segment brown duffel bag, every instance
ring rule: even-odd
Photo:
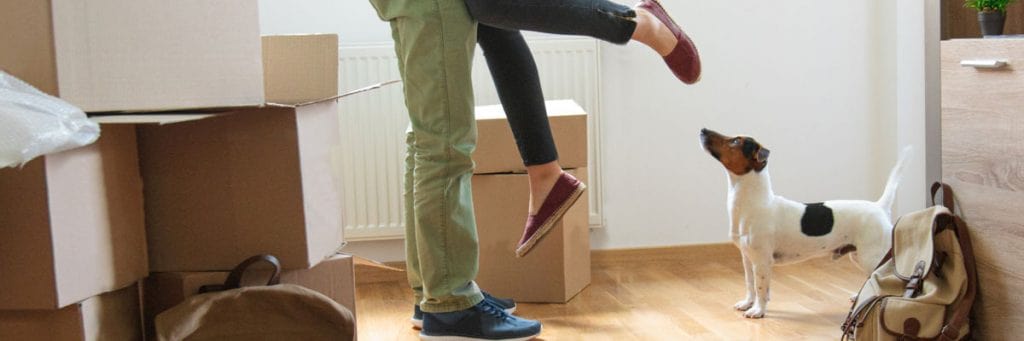
[[[968,339],[970,334],[969,317],[977,292],[977,278],[972,248],[966,224],[953,213],[954,203],[952,189],[944,183],[935,183],[932,187],[932,201],[934,205],[937,191],[942,190],[943,205],[938,205],[902,216],[897,222],[892,232],[892,248],[864,284],[842,327],[842,339],[863,340],[955,340]]]
[[[205,286],[200,289],[201,293],[158,315],[155,322],[158,341],[238,340],[353,340],[355,327],[353,315],[350,310],[319,293],[297,285],[279,284],[280,264],[274,256],[262,255],[247,259],[231,272],[223,285]],[[275,268],[266,286],[239,287],[242,276],[249,266],[260,261],[270,263]]]

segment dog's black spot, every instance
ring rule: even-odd
[[[824,203],[813,203],[806,205],[805,211],[801,219],[801,231],[806,235],[814,237],[827,235],[832,231],[834,224],[834,218],[832,209],[824,205]]]
[[[767,160],[768,150],[763,148],[755,139],[747,137],[743,141],[742,152],[745,158],[747,158],[750,162],[750,169],[760,173],[767,165]]]
[[[775,251],[777,252],[773,252],[772,256],[774,260],[778,261],[778,260],[782,259],[784,255],[782,253]]]
[[[744,156],[748,158],[753,159],[754,157],[754,153],[759,149],[759,145],[754,139],[750,138],[746,138],[742,147],[742,151]]]

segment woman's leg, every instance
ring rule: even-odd
[[[586,186],[563,171],[557,161],[558,156],[550,129],[536,65],[525,41],[519,31],[502,29],[478,24],[478,41],[483,51],[524,163],[527,167],[530,189],[529,212],[523,234],[516,251],[517,256],[523,256],[530,251],[553,226],[582,193]]]
[[[489,26],[514,30],[523,30],[570,35],[583,35],[623,45],[630,40],[637,25],[635,11],[627,6],[603,0],[465,0],[471,15],[481,23]]]
[[[530,181],[530,195],[529,214],[535,214],[562,172],[558,159],[557,151],[550,129],[542,90],[535,62],[520,31],[502,29],[480,24],[478,28],[478,43],[482,49],[500,99],[516,141],[522,161],[526,166]]]
[[[692,84],[700,79],[700,58],[693,43],[656,0],[641,0],[635,10],[626,6],[606,0],[465,0],[471,15],[481,23],[489,26],[513,30],[525,30],[568,35],[583,35],[618,44],[624,44],[633,39],[649,46],[662,56],[675,75],[685,83]]]

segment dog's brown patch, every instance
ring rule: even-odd
[[[702,129],[700,136],[703,147],[727,169],[734,174],[739,175],[743,175],[752,171],[761,172],[767,165],[767,159],[769,154],[769,150],[761,146],[757,141],[752,138],[744,136],[726,136],[710,130]]]
[[[840,258],[852,252],[856,252],[857,250],[855,246],[851,244],[846,244],[839,248],[834,249],[833,252],[832,259],[835,260]]]

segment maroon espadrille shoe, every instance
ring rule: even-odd
[[[556,181],[537,213],[528,216],[522,237],[516,250],[517,257],[523,257],[542,239],[563,216],[568,209],[573,205],[586,189],[586,185],[567,173],[563,172]]]
[[[701,76],[701,63],[698,51],[691,39],[686,34],[673,20],[657,0],[643,0],[635,7],[644,9],[659,19],[662,23],[668,27],[675,36],[677,43],[673,50],[667,55],[662,58],[676,77],[686,84],[693,84],[699,81]]]

